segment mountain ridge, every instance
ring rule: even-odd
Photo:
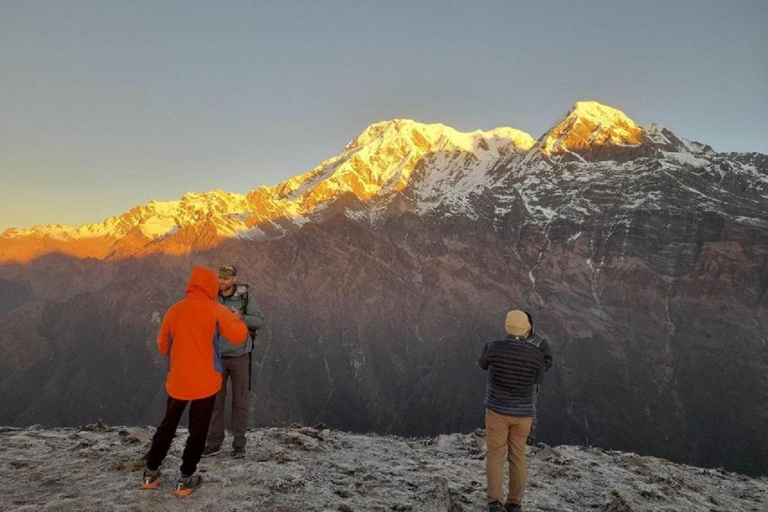
[[[715,155],[708,146],[684,140],[656,124],[643,129],[619,110],[592,101],[576,103],[564,118],[537,141],[525,132],[507,127],[463,133],[442,124],[422,124],[405,118],[373,123],[345,147],[341,154],[326,160],[312,170],[285,180],[273,186],[260,186],[245,194],[230,193],[219,189],[204,193],[189,192],[176,201],[152,201],[100,222],[74,227],[57,224],[38,226],[25,230],[10,228],[0,234],[5,246],[0,252],[0,261],[25,261],[49,252],[60,251],[80,257],[113,258],[167,251],[171,254],[204,248],[230,237],[265,239],[282,236],[287,232],[315,219],[325,218],[323,211],[348,194],[367,207],[347,210],[357,218],[366,217],[372,222],[400,194],[405,194],[405,207],[423,213],[442,209],[459,214],[476,215],[467,198],[503,182],[498,169],[526,165],[538,159],[567,159],[602,161],[653,154],[661,158],[675,158],[675,154],[690,154],[686,161],[709,165],[705,157]],[[191,227],[205,220],[206,239],[197,244],[194,236],[178,234],[197,231]],[[173,243],[163,242],[164,238],[177,238]]]
[[[21,426],[38,423],[68,426],[97,417],[116,424],[151,423],[163,406],[166,361],[156,354],[155,339],[163,312],[182,297],[190,266],[235,262],[269,320],[256,341],[251,425],[328,422],[353,431],[422,435],[471,430],[481,423],[485,374],[474,365],[484,341],[503,338],[503,317],[509,309],[527,309],[550,342],[557,361],[544,385],[539,409],[541,439],[553,444],[589,444],[662,456],[677,461],[764,475],[768,453],[764,438],[768,381],[768,155],[722,154],[680,139],[662,128],[649,127],[640,145],[599,146],[600,152],[547,154],[534,149],[481,160],[466,151],[426,153],[410,171],[408,188],[393,192],[387,187],[402,175],[398,166],[415,146],[393,145],[390,157],[363,144],[285,188],[286,200],[261,190],[273,203],[263,205],[270,221],[250,225],[251,217],[212,200],[212,216],[196,195],[185,200],[193,220],[170,236],[150,239],[139,229],[100,248],[109,259],[50,253],[25,263],[0,264],[0,345],[7,357],[0,360],[0,391],[6,398],[0,422]],[[355,158],[365,167],[370,158],[390,158],[376,168],[395,180],[375,183],[384,193],[365,200],[347,188],[303,211],[315,187]],[[246,225],[235,237],[219,233],[228,222]],[[281,218],[285,205],[293,205],[300,217]],[[68,243],[93,244],[93,238]]]

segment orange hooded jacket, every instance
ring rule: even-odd
[[[184,400],[193,400],[209,397],[217,393],[221,387],[220,335],[237,344],[241,344],[246,340],[248,332],[246,324],[231,311],[216,301],[220,283],[216,275],[211,269],[204,267],[194,267],[186,291],[186,298],[172,306],[165,315],[157,341],[159,351],[170,358],[170,369],[167,376],[166,387],[168,394],[175,399]]]

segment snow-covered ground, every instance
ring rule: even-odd
[[[172,494],[187,430],[181,429],[163,466],[165,480],[158,490],[139,491],[143,460],[153,429],[142,427],[106,427],[98,423],[80,429],[0,428],[0,510],[103,511],[185,510],[290,512],[309,511],[363,512],[368,511],[456,512],[485,510],[483,443],[482,433],[445,435],[425,440],[353,434],[306,427],[256,429],[248,432],[248,453],[244,459],[233,459],[228,452],[201,461],[199,471],[205,479],[203,487],[189,498],[177,498]],[[525,503],[526,511],[693,511],[768,511],[768,478],[755,479],[722,471],[684,466],[661,459],[579,446],[540,447],[529,449],[529,477]]]

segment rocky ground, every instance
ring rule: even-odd
[[[139,491],[143,460],[153,429],[142,427],[109,427],[99,423],[76,429],[0,428],[0,501],[0,510],[103,511],[184,510],[290,512],[360,512],[373,511],[452,512],[485,510],[483,442],[482,432],[417,439],[363,435],[300,426],[252,430],[248,435],[248,455],[236,460],[227,452],[202,461],[198,469],[205,479],[203,488],[188,498],[176,498],[172,493],[187,430],[181,429],[163,466],[165,480],[159,490]],[[529,449],[529,479],[524,510],[560,512],[590,510],[603,512],[684,511],[768,511],[768,477],[756,479],[720,470],[694,468],[656,458],[586,447],[541,445]]]

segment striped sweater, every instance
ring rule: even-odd
[[[534,388],[542,382],[546,371],[552,364],[552,356],[546,341],[534,334],[529,340],[515,336],[508,336],[505,340],[487,342],[478,361],[479,366],[488,372],[485,402],[485,407],[503,415],[523,417],[534,417]]]

